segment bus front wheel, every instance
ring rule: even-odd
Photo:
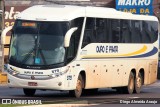
[[[36,91],[36,89],[25,89],[24,87],[23,91],[26,96],[34,96]]]
[[[132,94],[134,90],[134,84],[135,86],[134,82],[135,83],[134,76],[135,75],[131,72],[129,76],[128,84],[129,85],[125,87],[124,86],[125,90],[124,89],[125,93],[130,94]]]
[[[83,88],[84,88],[84,82],[82,77],[81,74],[78,76],[77,84],[76,85],[76,89],[75,90],[71,90],[70,89],[69,94],[73,97],[79,98],[81,96]]]

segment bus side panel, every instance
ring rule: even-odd
[[[108,60],[110,59],[103,60],[99,60],[101,59],[97,60],[94,59],[89,61],[89,65],[87,70],[86,73],[86,89],[93,88],[98,88],[113,87],[126,86],[128,84],[128,80],[130,72],[130,69],[126,68],[127,61],[117,60]]]
[[[157,61],[153,61],[149,63],[149,80],[148,84],[154,83],[157,79],[157,68],[158,64],[157,66]]]
[[[113,82],[112,78],[113,80],[113,75],[116,75],[112,72],[116,72],[112,70],[114,69],[111,68],[114,68],[112,64],[111,65],[110,61],[102,61],[102,65],[100,66],[102,66],[101,71],[100,86],[103,87],[111,87],[112,85],[112,80]]]
[[[101,74],[100,83],[100,87],[111,87],[122,86],[123,80],[123,78],[125,75],[123,63],[122,61],[112,60],[113,61],[109,60],[107,61],[102,61],[101,66]]]
[[[68,83],[67,82],[66,87],[70,88],[69,89],[69,90],[73,90],[76,89],[77,80],[79,75],[80,75],[80,73],[84,71],[86,74],[86,72],[88,69],[88,61],[74,61],[69,64],[67,65],[70,66],[69,76],[72,77]],[[85,83],[85,81],[86,81],[84,76],[83,78]]]
[[[157,79],[157,61],[156,60],[152,60],[149,59],[145,60],[137,60],[136,64],[137,62],[137,66],[135,66],[136,74],[137,77],[138,75],[138,73],[141,72],[142,73],[141,69],[142,70],[143,68],[144,72],[144,85],[147,85],[152,83],[156,81]]]
[[[91,88],[96,88],[100,87],[100,82],[101,68],[101,61],[90,60],[88,61],[89,65],[88,68],[86,72],[86,88],[85,86],[86,89]]]

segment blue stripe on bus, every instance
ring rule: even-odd
[[[135,56],[125,57],[122,58],[134,58],[147,57],[151,56],[157,53],[158,51],[158,50],[155,46],[150,52],[143,54]]]
[[[158,50],[155,46],[150,52],[143,54],[134,56],[124,57],[108,57],[94,58],[95,57],[91,58],[93,57],[89,58],[81,58],[84,59],[97,59],[110,58],[135,58],[148,57],[154,55],[158,52]]]

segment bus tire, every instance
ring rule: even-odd
[[[140,93],[143,82],[143,79],[141,73],[139,71],[138,76],[135,80],[135,88],[134,92],[138,94]]]
[[[77,80],[76,89],[74,90],[70,90],[69,92],[70,96],[78,98],[82,95],[82,91],[84,87],[84,81],[80,73]]]
[[[135,83],[134,85],[135,80],[134,79],[134,74],[131,72],[129,76],[128,85],[129,86],[124,87],[124,92],[128,94],[132,94],[134,90],[134,87]]]
[[[23,91],[26,96],[34,96],[36,91],[36,89],[25,89],[24,87]]]

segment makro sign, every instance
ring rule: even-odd
[[[152,4],[153,0],[116,0],[116,9],[124,12],[130,12],[134,14],[140,14],[149,15],[153,15],[153,11]]]

